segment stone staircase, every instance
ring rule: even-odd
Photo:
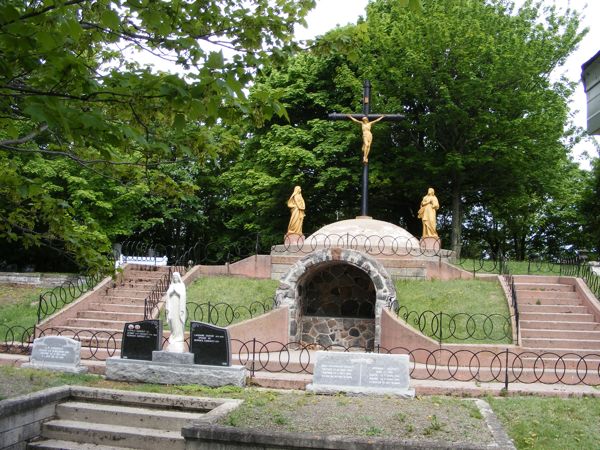
[[[600,319],[576,290],[574,284],[569,284],[563,277],[555,276],[515,276],[515,287],[519,306],[521,342],[523,347],[541,352],[554,352],[558,354],[572,353],[578,355],[593,353],[598,353],[600,358]]]
[[[143,320],[145,299],[166,275],[168,278],[169,268],[152,266],[132,265],[126,267],[122,274],[117,280],[100,289],[92,296],[81,303],[75,312],[65,311],[60,313],[49,323],[40,325],[39,330],[45,330],[44,335],[60,334],[67,337],[74,337],[82,342],[82,360],[90,357],[92,352],[99,358],[99,352],[114,356],[120,354],[121,336],[125,323]]]
[[[99,390],[86,392],[84,389],[80,394],[56,405],[54,416],[42,424],[41,434],[27,445],[27,449],[92,449],[101,450],[114,449],[185,450],[185,441],[181,434],[181,428],[197,421],[211,421],[223,414],[218,411],[227,412],[231,407],[220,407],[224,400],[119,391]],[[234,407],[240,402],[233,400],[228,400]]]

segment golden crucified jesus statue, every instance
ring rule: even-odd
[[[368,157],[372,141],[371,125],[383,119],[384,117],[383,115],[378,118],[373,120],[369,122],[368,117],[363,117],[361,121],[356,119],[350,115],[347,115],[348,118],[357,123],[361,125],[362,131],[363,143],[362,147],[363,157],[363,163],[366,164],[368,163]]]

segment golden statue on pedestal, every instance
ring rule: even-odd
[[[295,186],[294,190],[287,203],[287,205],[290,210],[291,215],[286,236],[294,234],[297,235],[302,236],[302,232],[303,220],[305,216],[305,203],[301,193],[301,186]]]
[[[422,199],[418,213],[418,218],[422,218],[423,229],[422,234],[422,238],[431,237],[437,238],[438,236],[436,229],[436,212],[439,208],[439,203],[433,188],[429,188],[426,196]]]

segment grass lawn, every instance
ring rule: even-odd
[[[40,294],[50,289],[46,288],[4,284],[0,286],[0,329],[6,331],[6,328],[17,326],[26,328],[33,327],[37,321],[37,315],[38,303]],[[0,331],[0,339],[4,333]]]
[[[600,449],[600,398],[563,398],[509,397],[507,398],[491,398],[487,399],[508,433],[519,449]]]
[[[253,279],[225,276],[202,276],[187,288],[187,299],[188,319],[185,327],[188,328],[190,320],[209,322],[219,326],[224,326],[242,321],[261,314],[271,309],[274,295],[280,281],[268,279]],[[165,327],[164,310],[160,313]]]
[[[439,339],[439,313],[443,313],[441,317],[442,325],[441,329],[443,342],[452,343],[512,343],[511,327],[508,320],[509,310],[506,298],[498,282],[475,280],[454,280],[448,281],[430,280],[424,281],[396,280],[397,301],[400,307],[399,316],[412,326],[421,329],[423,333],[437,340]]]

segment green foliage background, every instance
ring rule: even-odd
[[[281,242],[289,215],[285,202],[296,184],[302,186],[307,208],[305,235],[332,221],[356,217],[360,202],[360,132],[354,123],[327,121],[328,112],[360,112],[362,81],[369,78],[373,86],[372,111],[406,114],[402,123],[377,123],[370,160],[370,216],[395,223],[418,235],[417,203],[429,186],[435,187],[441,203],[439,230],[445,246],[472,256],[502,250],[519,260],[534,252],[555,256],[567,246],[597,248],[600,242],[596,213],[599,172],[584,172],[571,161],[569,151],[581,136],[568,119],[568,101],[576,83],[555,74],[583,37],[576,11],[562,13],[531,0],[518,10],[510,0],[370,1],[364,18],[356,24],[337,28],[302,48],[292,42],[293,25],[301,22],[315,0],[254,1],[252,5],[236,0],[149,3],[143,0],[76,0],[68,2],[6,0],[0,7],[0,266],[22,268],[35,262],[37,270],[77,270],[107,267],[112,244],[131,238],[184,248],[210,243],[223,249],[247,236],[267,244]],[[163,73],[141,63],[138,51],[153,53],[179,69],[176,73]],[[235,56],[225,57],[222,49],[234,49]]]

